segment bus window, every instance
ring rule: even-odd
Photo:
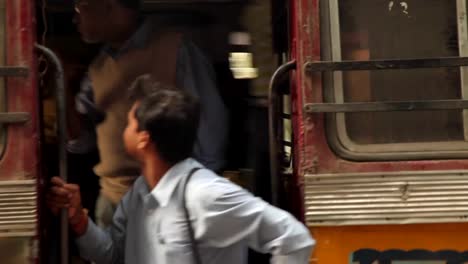
[[[409,59],[451,57],[466,56],[467,23],[465,14],[467,9],[465,0],[451,1],[435,0],[428,4],[426,0],[391,1],[383,0],[331,0],[326,9],[330,31],[325,33],[329,40],[329,52],[325,59],[334,61],[349,60],[363,61],[368,60]],[[468,148],[468,133],[464,132],[468,124],[462,110],[438,111],[382,112],[337,114],[332,126],[336,133],[339,147],[349,150],[359,156],[360,153],[372,153],[389,154],[397,159],[406,157],[415,158],[423,158],[428,152],[437,152],[441,158],[458,151],[456,155],[467,155],[459,151]],[[410,101],[456,99],[462,99],[468,89],[467,85],[463,86],[465,75],[459,68],[436,68],[428,69],[335,72],[331,78],[333,82],[325,83],[325,89],[332,89],[335,103],[356,102]]]

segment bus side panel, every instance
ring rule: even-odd
[[[418,173],[424,171],[443,171],[464,170],[468,169],[468,162],[464,160],[430,160],[359,162],[354,162],[340,158],[333,152],[328,144],[325,126],[325,115],[320,113],[306,114],[303,108],[305,103],[323,103],[323,94],[321,73],[307,76],[304,71],[304,64],[309,61],[321,61],[321,55],[320,0],[300,0],[293,2],[293,14],[292,18],[293,30],[293,53],[297,62],[296,85],[293,94],[293,116],[295,156],[295,176],[299,187],[302,191],[302,200],[303,212],[308,213],[304,205],[304,192],[306,175],[389,172],[389,173],[405,171]],[[311,263],[327,264],[332,263],[352,263],[352,254],[357,251],[367,249],[386,251],[391,249],[406,250],[422,249],[429,251],[451,250],[460,252],[468,249],[468,244],[457,232],[466,232],[468,224],[464,223],[439,224],[391,225],[341,226],[310,226],[310,230],[317,242]]]
[[[6,212],[16,214],[15,219],[9,219],[0,222],[0,243],[2,263],[38,263],[38,239],[40,230],[38,217],[39,213],[40,172],[39,167],[39,113],[37,81],[36,55],[34,50],[36,22],[34,0],[6,0],[6,12],[5,22],[6,30],[6,66],[28,67],[28,77],[6,77],[6,102],[0,102],[5,104],[1,111],[10,112],[25,112],[30,114],[29,122],[10,125],[5,125],[6,139],[0,161],[0,192],[7,196],[11,193],[11,198],[19,199],[24,202],[15,208],[0,207]]]
[[[436,255],[442,256],[441,251],[450,250],[453,256],[451,260],[453,261],[458,258],[467,261],[465,252],[468,248],[468,242],[462,234],[468,231],[468,224],[421,224],[417,225],[404,225],[360,226],[328,227],[311,228],[314,238],[318,241],[312,263],[335,263],[339,264],[356,263],[373,263],[364,261],[370,258],[385,258],[392,258],[392,252],[389,250],[399,250],[394,253],[394,261],[401,260],[405,257],[413,261],[420,260],[436,261],[441,259]],[[411,255],[410,252],[417,250],[425,251]],[[456,261],[451,263],[465,263]]]
[[[30,113],[31,119],[25,124],[14,125],[8,126],[6,147],[5,152],[0,162],[0,180],[9,180],[38,179],[39,160],[38,107],[37,71],[34,48],[35,38],[35,18],[34,1],[28,0],[7,0],[7,64],[10,66],[23,66],[29,68],[28,78],[11,77],[7,79],[7,112],[25,112]]]
[[[294,102],[296,118],[295,129],[297,152],[296,167],[299,175],[323,173],[379,172],[437,170],[468,170],[468,161],[461,159],[433,160],[429,159],[423,160],[379,161],[368,162],[364,161],[356,162],[343,159],[335,154],[328,143],[327,132],[325,126],[325,115],[321,113],[306,114],[303,109],[305,103],[323,103],[323,90],[321,72],[309,76],[304,72],[305,63],[313,61],[321,61],[321,18],[319,0],[300,0],[295,3],[296,18],[292,18],[296,34],[294,43],[296,51],[297,69],[296,75],[297,81]]]

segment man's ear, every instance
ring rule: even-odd
[[[143,149],[147,148],[150,144],[150,136],[148,132],[146,131],[140,131],[142,132],[138,132],[137,139],[137,148],[139,149]]]

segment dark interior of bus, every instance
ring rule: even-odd
[[[194,33],[195,41],[202,49],[211,61],[215,69],[218,87],[230,114],[229,143],[227,156],[228,164],[223,175],[240,184],[269,202],[271,195],[269,165],[268,132],[268,108],[267,99],[269,80],[277,66],[285,61],[288,56],[288,6],[286,0],[269,1],[265,0],[256,1],[242,0],[220,1],[205,1],[195,4],[196,1],[173,1],[178,4],[166,4],[172,1],[146,1],[142,8],[142,13],[171,13],[176,15],[183,24],[190,25]],[[83,44],[73,22],[73,1],[53,0],[37,1],[37,41],[56,52],[63,64],[68,105],[73,106],[74,96],[80,88],[80,84],[89,64],[100,49],[100,45]],[[42,159],[44,180],[58,174],[58,147],[53,73],[55,69],[39,56],[39,86],[41,90],[42,114]],[[99,188],[98,178],[93,172],[92,168],[99,158],[95,150],[87,154],[69,154],[68,176],[70,181],[79,184],[83,194],[83,202],[92,217]],[[46,243],[42,243],[44,263],[54,263],[58,258],[58,219],[45,213],[42,221],[46,224],[42,234]],[[267,263],[268,256],[250,254],[251,263]],[[73,255],[77,255],[70,241]],[[283,92],[287,94],[286,87]]]

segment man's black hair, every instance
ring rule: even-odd
[[[148,131],[151,139],[155,145],[161,158],[170,163],[176,163],[192,155],[197,133],[200,116],[200,106],[197,99],[180,89],[155,82],[148,76],[142,76],[136,80],[131,89],[131,99],[139,103],[134,114],[138,122],[140,131]]]
[[[140,7],[141,1],[143,0],[118,0],[119,3],[123,6],[130,9],[138,10]]]

